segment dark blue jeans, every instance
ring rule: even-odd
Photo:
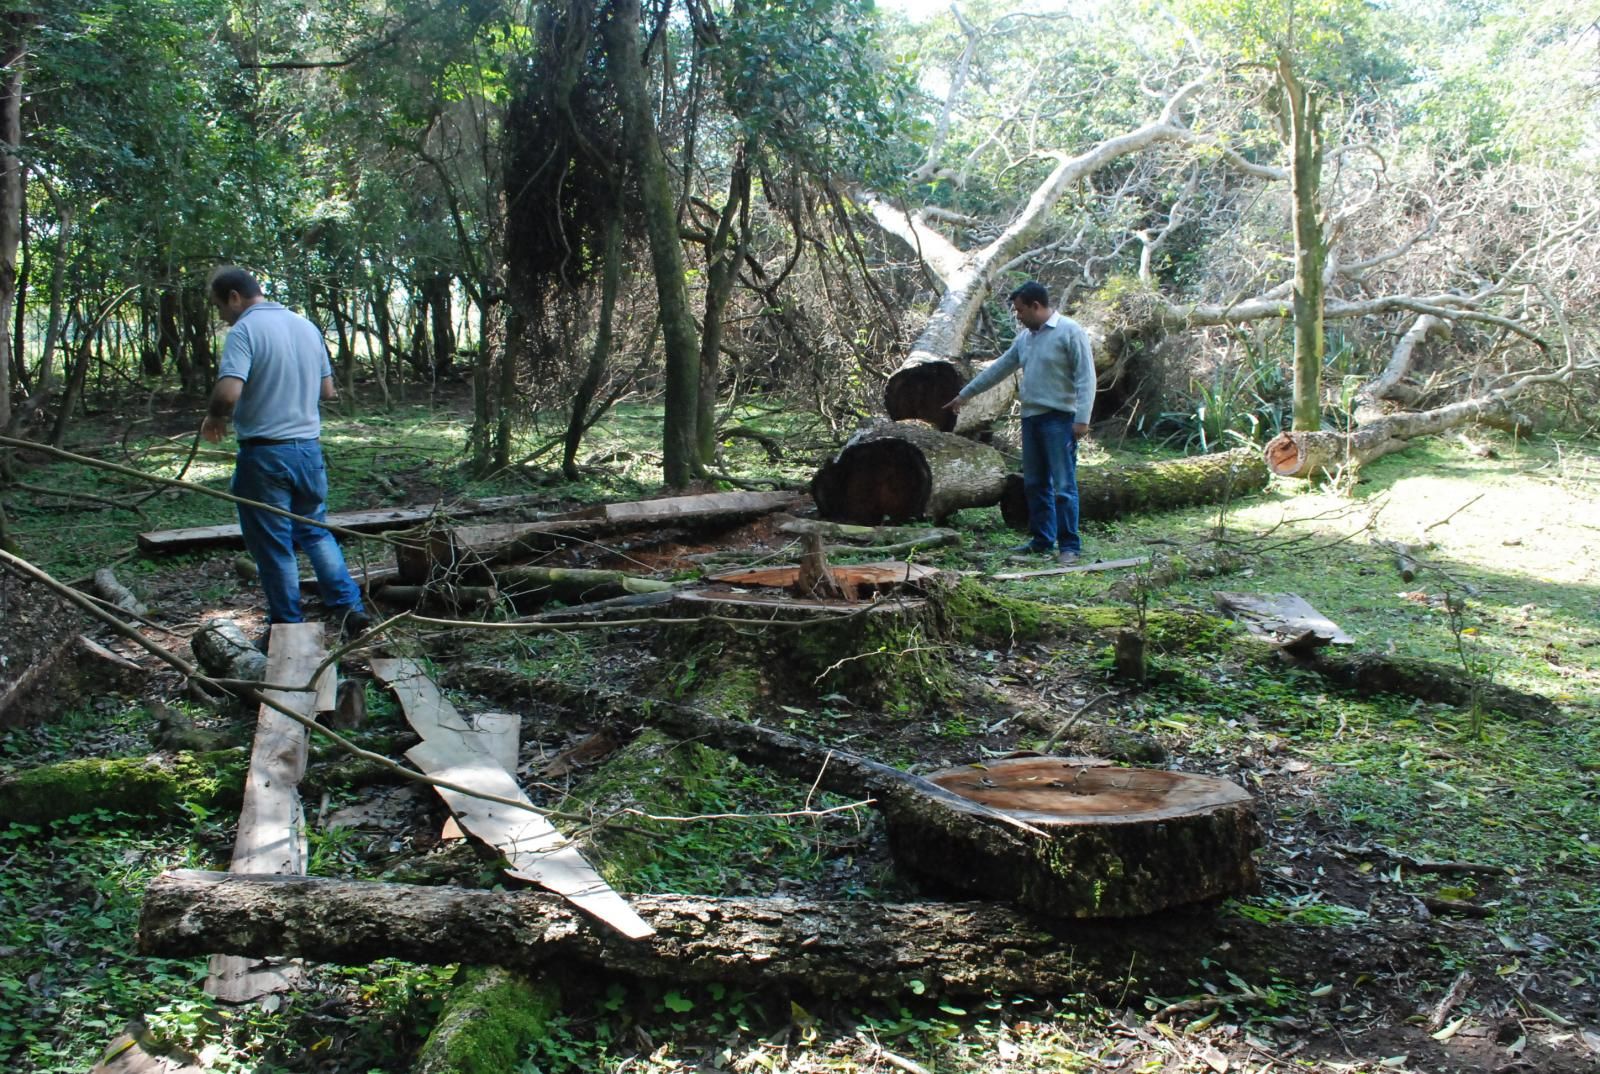
[[[1039,551],[1047,551],[1058,546],[1062,552],[1082,552],[1079,531],[1079,498],[1076,476],[1077,439],[1073,431],[1074,416],[1071,412],[1050,411],[1046,413],[1022,417],[1022,449],[1024,486],[1028,505],[1032,547]]]
[[[313,568],[324,603],[333,611],[363,611],[360,590],[351,576],[336,540],[329,531],[240,503],[238,512],[245,545],[258,567],[272,623],[302,623],[296,549],[305,552]],[[315,520],[326,517],[327,473],[319,441],[306,440],[271,444],[240,444],[231,489],[235,495],[261,502]]]

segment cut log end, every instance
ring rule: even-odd
[[[1267,443],[1264,449],[1264,458],[1268,468],[1274,475],[1288,477],[1302,477],[1308,475],[1310,462],[1308,454],[1299,440],[1289,433],[1281,433]]]
[[[955,364],[948,361],[924,361],[903,367],[891,376],[885,387],[885,410],[891,420],[915,419],[923,421],[944,432],[955,431],[959,415],[944,408],[966,384],[967,378]]]
[[[813,479],[812,493],[820,515],[827,519],[863,525],[875,525],[885,521],[899,524],[925,515],[932,490],[932,472],[922,453],[915,445],[896,439],[882,439],[859,444],[849,450],[847,464],[844,457],[823,467]]]

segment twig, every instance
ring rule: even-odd
[[[1045,742],[1040,748],[1040,752],[1047,754],[1051,752],[1061,737],[1074,727],[1079,719],[1092,708],[1101,702],[1116,695],[1119,691],[1111,690],[1103,693],[1091,699],[1072,712],[1069,716]]]
[[[130,504],[89,493],[55,489],[18,481],[9,481],[4,487],[43,496],[49,496],[72,500],[79,500],[104,506],[111,509],[132,511],[142,518],[147,518],[146,514],[137,503]]]
[[[1443,518],[1425,527],[1422,532],[1426,533],[1432,529],[1447,523],[1457,515],[1484,497],[1485,493],[1480,493]]]
[[[1474,983],[1474,977],[1467,971],[1461,971],[1456,977],[1445,994],[1434,1008],[1427,1024],[1427,1028],[1430,1033],[1439,1031],[1444,1025],[1452,1010],[1460,1003]]]

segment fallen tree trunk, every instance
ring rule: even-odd
[[[631,943],[603,932],[556,896],[527,891],[512,893],[288,876],[246,876],[191,870],[164,872],[146,889],[138,935],[140,952],[154,957],[191,957],[220,950],[256,956],[291,956],[343,964],[364,964],[384,957],[428,964],[498,965],[522,971],[576,963],[646,978],[809,990],[852,995],[1027,993],[1042,995],[1088,992],[1103,996],[1190,990],[1188,979],[1207,957],[1237,971],[1293,943],[1314,942],[1314,931],[1181,914],[1129,923],[1055,922],[986,904],[925,902],[898,904],[662,895],[636,896],[633,903],[657,935]]]
[[[823,466],[813,478],[811,490],[820,515],[828,520],[867,525],[929,517],[938,522],[960,508],[989,506],[1000,500],[1007,466],[994,448],[915,422],[880,422],[856,432],[834,459]]]
[[[268,658],[231,619],[212,619],[203,624],[190,638],[191,650],[203,669],[212,676],[258,682],[264,678]]]
[[[102,568],[95,571],[93,577],[93,587],[96,594],[114,607],[137,616],[144,616],[148,611],[148,607],[128,588],[118,580],[113,570],[109,568]]]
[[[554,549],[575,538],[590,539],[608,534],[668,525],[701,529],[735,526],[756,517],[794,505],[797,495],[789,492],[721,492],[607,504],[540,521],[435,529],[399,546],[396,555],[400,581],[417,586],[442,579],[486,583],[493,581],[492,568],[497,564],[516,561],[538,552]]]
[[[1165,461],[1117,466],[1085,466],[1077,469],[1081,521],[1105,521],[1131,514],[1154,512],[1230,500],[1265,489],[1270,476],[1259,451],[1254,448],[1241,448],[1226,452]],[[1028,509],[1021,475],[1008,475],[1001,503],[1003,519],[1014,529],[1027,529]]]

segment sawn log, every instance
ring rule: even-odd
[[[823,466],[813,478],[811,491],[821,518],[863,525],[904,522],[924,516],[939,521],[961,508],[988,506],[998,502],[1004,487],[1006,467],[1003,457],[991,447],[936,429],[920,421],[878,422],[855,433],[835,458]]]
[[[140,952],[154,957],[191,957],[219,950],[255,956],[279,955],[352,965],[391,957],[418,963],[497,965],[529,971],[548,964],[580,964],[648,978],[804,989],[855,995],[1016,993],[1062,995],[1086,991],[1111,998],[1149,992],[1186,991],[1203,958],[1246,972],[1244,963],[1303,940],[1300,932],[1190,914],[1148,919],[1138,924],[1046,921],[1000,906],[977,903],[820,902],[785,898],[719,898],[684,895],[636,895],[632,903],[656,935],[633,943],[596,927],[556,896],[529,891],[502,892],[285,876],[251,876],[176,869],[158,876],[146,890],[138,935]]]

